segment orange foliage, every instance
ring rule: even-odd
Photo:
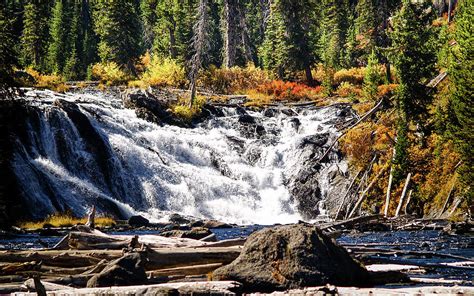
[[[362,84],[364,80],[365,72],[365,68],[352,68],[348,69],[344,69],[337,71],[334,75],[334,82],[337,86],[343,82],[348,82],[354,85],[362,85]]]
[[[293,82],[288,82],[280,80],[273,80],[273,81],[260,85],[255,89],[259,92],[266,95],[271,96],[278,100],[302,100],[315,99],[320,96],[323,90],[323,86],[311,87],[304,84]]]
[[[388,97],[393,95],[398,86],[398,84],[386,84],[378,86],[378,95],[381,97],[387,96]]]

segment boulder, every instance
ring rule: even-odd
[[[229,224],[215,220],[208,220],[206,221],[205,221],[203,226],[202,227],[210,229],[218,229],[229,228],[233,228],[233,226]]]
[[[198,240],[208,237],[213,234],[209,229],[201,227],[196,227],[189,230],[173,230],[164,232],[160,234],[161,236],[170,237],[186,238]]]
[[[317,228],[307,224],[296,224],[264,229],[256,232],[249,236],[239,257],[229,265],[220,268],[213,272],[213,280],[234,280],[243,284],[246,291],[256,291],[265,292],[331,284],[342,286],[370,286],[370,276],[367,270],[350,256],[345,249],[339,246]]]
[[[123,286],[144,284],[148,281],[144,267],[144,261],[139,253],[129,253],[116,260],[110,262],[100,273],[93,276],[87,283],[87,288],[98,287]]]
[[[181,214],[174,213],[169,216],[169,220],[171,223],[180,224],[186,224],[190,223],[190,220],[180,215]]]
[[[144,227],[149,226],[150,223],[149,220],[140,215],[136,215],[129,218],[128,223],[130,226],[135,227]]]

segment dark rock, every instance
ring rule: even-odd
[[[267,117],[274,117],[278,114],[278,110],[277,110],[273,108],[267,108],[263,113],[264,116]]]
[[[61,234],[58,230],[50,228],[43,228],[39,230],[39,235],[42,236],[61,236]]]
[[[298,114],[297,112],[290,108],[282,108],[280,109],[281,113],[282,113],[288,116],[297,116]]]
[[[200,220],[196,220],[198,221],[193,221],[189,223],[189,227],[193,228],[198,227],[202,227],[204,226],[204,222]]]
[[[289,121],[291,125],[292,125],[295,130],[298,130],[301,125],[301,123],[299,119],[296,117],[294,117],[289,120]]]
[[[137,215],[138,216],[133,216],[128,219],[128,224],[133,227],[138,227],[149,226],[150,223],[148,219],[144,218],[143,216]]]
[[[201,227],[196,227],[186,231],[184,230],[175,230],[164,232],[160,234],[161,236],[170,237],[186,238],[198,240],[205,238],[213,234],[209,229]]]
[[[222,222],[214,220],[207,220],[209,221],[205,221],[203,227],[210,229],[218,229],[233,228],[233,226],[229,224]]]
[[[120,258],[110,262],[99,274],[93,276],[87,283],[87,287],[99,287],[122,286],[146,284],[147,278],[144,267],[144,261],[139,253],[129,253]]]
[[[247,124],[254,124],[256,123],[255,118],[250,115],[246,114],[242,115],[240,115],[238,121],[240,122],[238,123]]]
[[[243,284],[246,291],[270,292],[277,290],[282,290],[331,284],[343,286],[352,286],[365,287],[371,285],[370,276],[366,269],[349,255],[346,250],[336,244],[328,237],[315,227],[307,224],[297,224],[264,229],[254,233],[247,240],[240,256],[230,264],[220,268],[213,272],[213,280],[234,280]]]
[[[169,218],[169,221],[176,224],[185,224],[190,223],[190,220],[176,213],[172,214],[171,214]]]

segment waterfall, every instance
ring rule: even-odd
[[[40,99],[35,98],[37,91],[31,91],[24,96],[33,110],[28,115],[25,134],[17,137],[12,165],[25,201],[33,206],[30,211],[34,217],[42,217],[52,212],[69,210],[81,216],[94,204],[103,211],[111,212],[124,218],[138,213],[154,221],[164,220],[171,212],[201,218],[210,218],[238,224],[261,224],[290,223],[306,218],[301,209],[306,194],[317,194],[312,191],[296,198],[290,187],[298,186],[295,181],[311,160],[317,159],[337,134],[336,125],[342,111],[338,107],[252,111],[239,108],[221,108],[222,115],[210,117],[191,129],[170,125],[161,126],[138,118],[135,110],[124,108],[118,94],[101,92],[68,93],[61,95],[44,90]],[[328,175],[336,169],[347,175],[347,164],[334,154],[332,160],[316,172],[319,183],[318,195],[314,199],[326,199],[332,190]],[[308,206],[324,214],[324,201]]]

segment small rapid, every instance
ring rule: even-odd
[[[158,125],[137,117],[135,110],[124,108],[121,98],[116,93],[92,92],[58,94],[47,91],[42,92],[41,99],[36,98],[37,91],[29,91],[24,96],[30,106],[25,133],[18,133],[12,165],[26,203],[33,205],[30,213],[38,218],[57,211],[70,211],[83,216],[94,203],[103,212],[111,209],[125,218],[138,213],[154,221],[166,219],[170,212],[200,218],[214,219],[237,224],[259,224],[292,223],[305,218],[297,205],[302,203],[292,193],[291,188],[296,176],[306,169],[308,162],[317,158],[337,134],[336,121],[340,109],[334,107],[252,111],[240,108],[222,107],[220,116],[213,116],[191,128],[168,125]],[[317,204],[312,205],[319,214],[325,215],[326,199],[335,185],[328,180],[329,172],[335,168],[347,176],[347,163],[336,155],[318,170],[320,195]],[[320,145],[313,144],[312,139],[324,136],[326,140]]]

